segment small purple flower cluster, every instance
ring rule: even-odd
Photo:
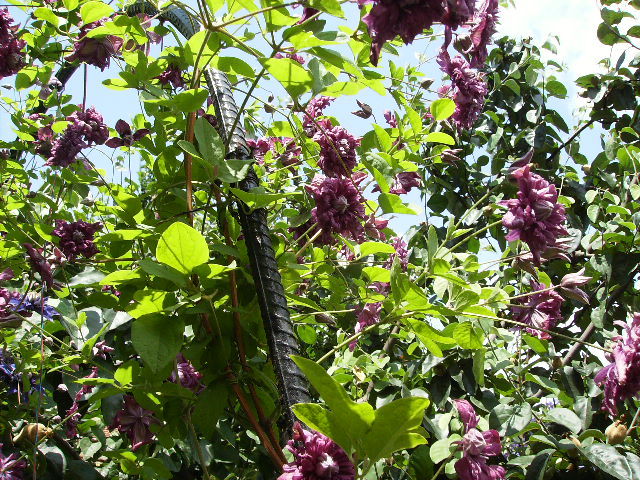
[[[615,323],[625,329],[627,335],[614,337],[615,344],[612,354],[608,354],[608,359],[612,362],[599,371],[595,378],[595,382],[600,385],[604,385],[604,400],[602,408],[615,417],[618,413],[617,405],[634,397],[640,398],[640,313],[635,313],[630,325],[619,321]]]
[[[70,123],[67,127],[63,135],[54,141],[51,148],[51,153],[45,165],[52,166],[67,167],[75,161],[78,154],[85,148],[95,144],[104,144],[109,137],[108,127],[104,124],[102,115],[96,111],[92,106],[85,111],[78,111],[66,118]]]
[[[321,119],[317,118],[324,115],[324,111],[335,99],[335,98],[324,96],[317,96],[310,100],[306,106],[302,121],[305,133],[308,137],[312,137],[319,131],[318,124],[324,129],[331,128],[332,124],[328,119]]]
[[[360,144],[360,139],[356,138],[344,128],[339,126],[332,126],[332,127],[317,131],[312,139],[320,145],[320,153],[318,161],[318,165],[326,176],[331,177],[337,177],[350,176],[357,163],[356,149]]]
[[[488,92],[488,87],[482,75],[467,62],[462,56],[458,55],[452,59],[446,49],[442,49],[438,57],[438,63],[443,71],[450,77],[451,84],[443,87],[438,91],[443,96],[450,96],[457,105],[452,118],[455,125],[461,129],[470,129],[478,118],[483,108],[485,98]]]
[[[288,58],[293,60],[297,62],[301,65],[303,65],[306,63],[304,58],[300,55],[298,54],[294,51],[287,51],[283,53],[280,52],[276,53],[275,58]]]
[[[465,429],[465,434],[462,440],[458,442],[462,449],[463,457],[453,465],[460,480],[500,480],[505,478],[506,470],[501,466],[487,464],[489,457],[500,455],[502,448],[499,431],[494,430],[480,432],[477,427],[480,420],[471,404],[465,400],[454,400],[455,404]]]
[[[368,303],[363,307],[357,307],[356,310],[357,322],[355,328],[355,332],[356,334],[365,329],[367,327],[379,323],[382,309],[382,302],[376,302],[374,303]],[[352,352],[359,341],[356,339],[349,344],[349,348]]]
[[[18,27],[9,13],[8,8],[0,8],[0,79],[16,74],[24,65],[24,54],[22,50],[26,45],[25,41],[18,38],[16,34]]]
[[[355,480],[356,468],[345,451],[333,441],[320,433],[305,431],[297,421],[293,428],[293,438],[288,442],[287,449],[294,455],[294,460],[283,467],[284,472],[279,476],[277,480]]]
[[[2,451],[3,444],[0,443],[0,480],[22,480],[27,464],[25,460],[21,459],[19,455],[15,453],[6,456]]]
[[[254,158],[261,164],[264,163],[264,158],[270,151],[273,158],[279,161],[283,166],[288,167],[298,164],[302,153],[301,147],[296,144],[295,139],[287,137],[263,137],[257,140],[250,140],[246,143],[253,149]]]
[[[29,317],[34,313],[37,315],[43,314],[41,315],[48,320],[52,320],[54,316],[59,315],[59,312],[53,307],[47,304],[48,298],[34,292],[28,293],[27,295],[15,294],[18,292],[14,292],[13,297],[10,301],[10,304],[14,311],[25,317]]]
[[[357,186],[357,181],[346,178],[331,178],[317,173],[307,190],[313,195],[316,205],[312,212],[312,218],[321,229],[322,233],[320,240],[325,244],[334,243],[332,234],[336,233],[346,237],[358,240],[363,237],[364,229],[361,223],[365,218],[364,200]]]
[[[527,328],[527,332],[542,339],[550,339],[551,335],[538,329],[550,330],[555,327],[562,318],[561,314],[561,310],[563,299],[559,294],[552,289],[547,288],[544,284],[533,281],[531,282],[532,292],[540,292],[525,296],[525,303],[521,306],[513,306],[512,310],[515,320],[531,326],[533,328]]]
[[[150,429],[151,424],[160,425],[161,423],[158,419],[154,417],[152,412],[140,406],[132,395],[125,395],[122,409],[117,412],[113,421],[110,427],[111,430],[117,428],[121,434],[126,434],[129,438],[131,442],[133,452],[142,446],[153,442],[153,434]]]
[[[170,381],[179,385],[196,393],[200,393],[205,388],[201,381],[203,375],[194,368],[190,361],[186,359],[181,352],[176,358],[177,362],[176,369],[172,373],[169,379]]]
[[[65,416],[68,417],[65,427],[66,427],[66,434],[69,439],[78,437],[77,426],[81,419],[82,415],[79,411],[79,403],[85,395],[87,395],[93,391],[94,386],[84,384],[75,395],[73,404],[67,412]],[[90,374],[83,378],[89,379],[98,377],[98,368],[94,366]]]
[[[74,222],[70,222],[63,220],[56,220],[56,227],[52,234],[60,239],[59,244],[61,250],[68,260],[72,262],[80,255],[89,258],[100,252],[94,244],[94,234],[102,228],[102,224],[98,222],[96,223],[89,223],[81,220]]]
[[[110,65],[110,58],[116,54],[121,48],[123,44],[123,40],[119,37],[112,35],[108,35],[101,37],[88,37],[87,35],[90,31],[103,25],[107,22],[107,18],[102,19],[82,26],[80,32],[78,40],[74,44],[74,52],[65,59],[70,62],[78,61],[93,65],[101,69],[102,71]]]
[[[502,224],[510,230],[506,238],[509,241],[521,240],[528,244],[535,263],[539,265],[541,261],[541,256],[547,248],[555,245],[558,237],[569,234],[563,225],[566,218],[564,206],[558,203],[558,193],[555,186],[540,176],[531,172],[531,167],[528,163],[513,172],[513,177],[517,180],[519,188],[517,198],[501,201],[500,205],[508,207],[509,211],[504,215]]]

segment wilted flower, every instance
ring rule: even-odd
[[[339,126],[335,126],[321,131],[317,131],[313,138],[320,146],[320,152],[318,163],[324,174],[331,177],[349,176],[357,163],[356,149],[360,144],[360,139],[356,138],[344,128]]]
[[[397,174],[394,178],[394,182],[390,188],[390,193],[398,195],[403,194],[409,193],[413,187],[421,187],[421,179],[420,175],[416,172],[402,172]]]
[[[382,47],[388,41],[393,40],[396,36],[400,36],[406,45],[412,43],[416,36],[432,26],[432,24],[441,20],[445,12],[444,0],[373,0],[374,5],[369,13],[362,20],[367,26],[372,39],[372,44],[370,57],[372,64],[377,65]],[[359,0],[360,4],[371,2]]]
[[[123,408],[118,411],[109,429],[117,428],[121,434],[126,434],[129,438],[132,444],[132,450],[134,451],[144,445],[153,442],[153,434],[150,429],[151,424],[155,424],[159,425],[161,422],[153,416],[153,412],[145,409],[138,404],[132,395],[125,395]]]
[[[546,285],[531,281],[532,292],[538,292],[524,297],[524,304],[521,306],[513,306],[512,310],[515,320],[535,328],[527,328],[527,332],[540,338],[545,339],[550,339],[551,335],[538,329],[549,330],[557,325],[558,321],[562,319],[561,312],[561,307],[564,299],[555,291],[546,287]]]
[[[345,178],[329,178],[322,175],[316,175],[311,184],[307,189],[313,196],[317,206],[312,211],[312,218],[319,225],[323,232],[321,239],[326,245],[333,242],[332,234],[335,233],[355,239],[360,239],[364,231],[361,221],[365,219],[365,210],[362,196],[352,180]]]
[[[364,119],[367,119],[371,117],[373,113],[372,107],[369,105],[356,99],[356,102],[360,109],[356,111],[351,112],[352,114]]]
[[[118,52],[122,46],[123,40],[119,37],[112,35],[108,35],[101,37],[88,37],[87,34],[92,30],[103,25],[107,22],[107,18],[102,19],[82,26],[78,39],[74,44],[74,52],[66,58],[67,61],[72,62],[77,60],[100,68],[102,71],[110,65],[110,58]]]
[[[23,246],[26,249],[29,262],[34,271],[39,274],[43,283],[49,288],[53,288],[53,276],[50,264],[47,261],[42,255],[42,249],[36,249],[29,243],[24,243]]]
[[[451,78],[451,84],[446,86],[439,90],[441,96],[445,96],[452,97],[456,105],[452,120],[459,129],[470,129],[476,121],[483,109],[485,98],[488,92],[488,87],[482,75],[477,70],[473,69],[465,59],[459,55],[451,59],[449,53],[443,49],[438,57],[438,63],[443,71]]]
[[[462,449],[463,457],[454,464],[455,470],[461,480],[499,480],[505,478],[506,472],[502,466],[488,465],[487,461],[489,457],[500,455],[502,448],[499,431],[493,430],[481,432],[476,428],[479,422],[479,418],[471,404],[465,400],[455,400],[455,405],[466,430],[462,440],[458,442]]]
[[[16,32],[18,28],[10,14],[8,8],[0,8],[0,79],[16,74],[24,65],[24,54],[22,50],[26,45],[25,41],[18,38]]]
[[[161,85],[166,85],[171,84],[175,89],[182,88],[186,85],[183,77],[182,70],[179,66],[174,63],[170,63],[162,73],[156,77]]]
[[[344,450],[329,438],[317,432],[310,432],[304,429],[297,421],[293,428],[293,438],[288,442],[287,449],[293,454],[294,460],[290,463],[283,466],[284,473],[279,476],[277,480],[354,480],[356,473],[355,467]]]
[[[382,309],[382,303],[378,302],[374,303],[368,303],[363,307],[356,307],[357,322],[355,328],[355,332],[356,334],[371,325],[379,323]],[[357,344],[357,339],[348,344],[350,349],[352,352]]]
[[[107,345],[106,341],[102,340],[102,341],[97,342],[94,346],[92,350],[92,354],[97,357],[99,357],[106,361],[107,355],[115,351],[114,348]]]
[[[115,129],[119,133],[120,138],[113,137],[106,140],[105,145],[112,148],[116,148],[124,146],[130,147],[134,143],[150,133],[149,129],[144,128],[132,132],[131,126],[124,120],[121,119],[116,122]]]
[[[376,218],[374,214],[368,216],[366,221],[364,225],[365,232],[368,236],[377,240],[385,240],[386,236],[383,231],[388,226],[389,220],[384,219]]]
[[[612,363],[600,370],[594,379],[597,384],[604,385],[604,400],[602,408],[614,416],[618,414],[617,404],[635,397],[640,397],[640,313],[635,313],[630,325],[620,321],[614,322],[626,330],[626,336],[619,336],[612,338],[616,343],[611,354],[607,354],[608,359]]]
[[[569,297],[582,303],[589,304],[589,296],[582,290],[577,287],[583,286],[593,278],[584,276],[585,269],[583,267],[579,272],[568,274],[563,277],[560,283],[559,288],[560,292]]]
[[[510,241],[521,240],[528,244],[535,263],[539,265],[541,260],[541,255],[548,247],[553,246],[560,235],[567,235],[568,233],[563,224],[566,219],[564,206],[557,203],[558,195],[556,187],[540,176],[530,171],[530,165],[528,164],[514,171],[513,176],[517,181],[519,186],[518,198],[501,201],[500,204],[510,208],[503,218],[503,225],[510,230],[506,238]]]
[[[446,0],[445,13],[441,21],[441,23],[454,30],[470,20],[474,14],[476,6],[476,0]]]
[[[204,386],[201,382],[203,375],[194,368],[190,361],[186,359],[181,352],[176,358],[177,362],[176,370],[171,373],[169,380],[174,383],[180,384],[184,388],[191,390],[195,393],[198,393],[204,389]]]
[[[94,223],[89,223],[81,220],[74,222],[70,222],[63,220],[56,220],[56,229],[51,233],[60,239],[59,244],[60,248],[64,254],[70,261],[74,261],[80,255],[89,258],[100,252],[94,244],[94,234],[102,228],[102,224],[98,222]]]
[[[46,125],[38,129],[37,136],[37,140],[34,142],[36,146],[35,151],[36,153],[48,158],[50,157],[54,139],[54,133],[50,125]]]
[[[23,479],[24,471],[27,465],[25,460],[20,459],[19,455],[15,453],[6,456],[2,451],[3,444],[0,443],[0,480],[19,480]]]

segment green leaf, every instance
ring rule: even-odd
[[[158,261],[172,267],[178,271],[185,274],[190,274],[196,267],[205,263],[209,260],[209,249],[205,238],[195,229],[181,222],[176,222],[169,227],[162,235],[157,245],[156,256]]]
[[[237,188],[231,188],[230,190],[252,210],[264,207],[285,198],[295,194],[291,193],[265,193],[264,187],[257,187],[248,192]]]
[[[441,132],[432,132],[427,135],[426,140],[428,142],[445,144],[446,145],[455,145],[455,141],[453,137],[447,133]]]
[[[427,443],[426,439],[416,431],[421,425],[425,410],[429,404],[429,400],[425,398],[412,397],[399,399],[387,404],[376,410],[373,424],[363,440],[365,450],[369,459],[373,463],[379,459],[388,457],[396,451],[415,447]]]
[[[115,286],[134,281],[144,279],[145,277],[139,268],[134,270],[117,270],[109,274],[100,281],[100,285],[111,285]]]
[[[54,26],[54,27],[58,27],[60,18],[56,16],[54,12],[47,8],[41,7],[34,10],[34,17],[41,19]]]
[[[154,372],[158,372],[172,362],[180,351],[183,341],[184,323],[180,318],[176,317],[154,316],[139,318],[133,322],[131,329],[131,339],[135,349],[142,359]]]
[[[107,4],[101,1],[91,1],[82,5],[80,12],[81,17],[84,24],[88,24],[102,19],[102,18],[111,16],[114,12],[113,8]]]
[[[616,27],[611,27],[605,23],[601,23],[598,27],[597,32],[597,36],[602,44],[610,46],[623,41],[620,37],[619,33]]]
[[[209,94],[207,90],[202,88],[197,89],[191,89],[177,94],[169,98],[154,99],[146,100],[147,103],[157,104],[168,107],[177,112],[188,113],[197,111],[205,102]]]
[[[195,121],[194,131],[196,139],[198,143],[198,150],[201,156],[205,161],[217,164],[224,161],[225,153],[224,144],[217,131],[204,117],[200,117]]]
[[[294,405],[292,409],[295,415],[304,423],[311,428],[325,435],[333,440],[347,452],[351,452],[352,440],[343,425],[339,424],[338,417],[334,413],[317,404],[304,403]]]
[[[308,0],[308,4],[309,6],[328,13],[332,15],[337,17],[344,18],[344,16],[339,0]]]
[[[304,324],[299,324],[296,329],[299,337],[304,343],[311,345],[315,344],[317,340],[317,334],[315,329],[312,325]]]
[[[382,209],[383,213],[397,213],[406,214],[417,215],[417,212],[409,207],[403,203],[401,198],[397,195],[389,193],[381,193],[378,198],[378,203]]]
[[[294,60],[287,58],[270,58],[262,62],[268,71],[276,80],[280,82],[290,95],[294,98],[296,98],[311,90],[313,83],[313,78],[309,72]]]
[[[526,469],[526,473],[525,480],[544,480],[545,476],[546,469],[548,462],[551,457],[552,450],[545,450],[545,451],[538,453]]]
[[[592,463],[601,470],[610,475],[621,480],[640,480],[640,459],[636,456],[630,453],[625,456],[618,451],[614,446],[596,443],[585,447],[578,447],[582,454]]]
[[[169,311],[175,306],[175,297],[172,293],[163,291],[146,289],[137,291],[133,298],[137,302],[126,308],[127,311],[132,317],[137,318],[147,315]]]
[[[443,336],[432,327],[423,321],[409,318],[402,321],[409,326],[413,332],[417,335],[420,340],[429,350],[432,354],[439,357],[443,357],[443,353],[439,345],[443,345],[449,347],[455,344],[455,340],[450,337]]]
[[[547,91],[552,95],[559,98],[565,98],[567,95],[567,88],[561,82],[554,80],[549,80],[545,86]]]
[[[393,246],[383,242],[379,242],[367,241],[360,244],[360,258],[363,257],[374,254],[383,253],[392,254],[396,252],[395,248]]]
[[[564,408],[554,408],[548,412],[546,416],[546,420],[556,423],[560,425],[564,426],[572,432],[572,433],[577,434],[582,430],[582,422],[578,416],[572,411],[568,409]]]
[[[531,421],[532,417],[532,411],[529,403],[516,404],[510,403],[508,404],[500,404],[493,409],[490,415],[490,424],[491,428],[495,428],[502,436],[513,436],[524,430]]]
[[[227,405],[229,391],[227,385],[223,382],[217,382],[212,384],[208,384],[206,389],[198,396],[192,416],[192,420],[196,428],[207,438],[211,438],[215,432],[218,419],[221,418]]]
[[[169,280],[181,287],[186,287],[187,283],[186,275],[169,266],[158,263],[148,258],[144,258],[138,262],[142,270],[148,274]]]
[[[451,452],[452,438],[444,438],[433,443],[430,448],[430,457],[434,464],[439,463],[446,459],[450,456]]]
[[[483,349],[483,336],[477,333],[470,322],[465,322],[457,325],[453,333],[453,337],[461,348],[468,349]]]
[[[455,112],[456,106],[454,101],[448,98],[444,98],[433,101],[430,106],[430,111],[432,115],[436,121],[440,121],[448,119]]]

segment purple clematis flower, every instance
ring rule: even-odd
[[[480,8],[473,17],[473,25],[470,31],[471,49],[466,52],[471,58],[471,65],[479,69],[486,61],[488,54],[487,48],[491,41],[492,36],[497,31],[498,14],[500,6],[498,0],[485,0]]]
[[[569,297],[582,303],[589,304],[589,296],[584,291],[579,288],[589,282],[592,278],[583,275],[586,268],[582,268],[581,270],[575,273],[568,274],[563,277],[560,283],[559,288],[560,292]]]
[[[385,262],[384,267],[390,269],[392,266],[395,258],[398,258],[402,271],[406,272],[408,267],[409,255],[408,246],[406,242],[400,237],[394,237],[392,240],[392,246],[395,248],[396,252],[390,255],[387,261]]]
[[[94,244],[94,234],[102,228],[102,224],[98,222],[94,223],[90,223],[83,221],[70,222],[63,220],[56,220],[56,228],[51,234],[60,238],[59,245],[62,252],[70,261],[74,261],[79,255],[89,258],[100,252]]]
[[[123,44],[123,40],[119,37],[112,35],[107,35],[103,37],[88,37],[87,35],[90,31],[103,25],[107,22],[107,18],[102,19],[82,26],[78,39],[74,44],[74,52],[65,59],[70,62],[78,61],[93,65],[101,69],[102,71],[110,65],[110,58],[116,54],[121,48]]]
[[[105,145],[112,148],[116,148],[124,146],[130,147],[134,143],[150,133],[150,130],[145,128],[132,132],[131,126],[124,120],[121,119],[116,122],[115,129],[119,133],[120,138],[113,137],[106,140]]]
[[[313,136],[313,140],[320,145],[320,153],[318,161],[318,166],[322,169],[323,173],[329,177],[336,177],[349,176],[353,170],[357,163],[357,157],[356,150],[360,143],[360,139],[355,137],[344,128],[339,126],[335,126],[318,132]]]
[[[630,325],[623,322],[614,322],[618,325],[624,327],[627,335],[614,337],[615,344],[612,354],[608,354],[608,358],[612,363],[600,370],[594,379],[597,384],[604,385],[604,400],[602,408],[615,417],[618,413],[617,404],[621,403],[634,397],[640,398],[640,313],[635,313]]]
[[[294,461],[283,466],[284,473],[279,476],[277,480],[354,480],[356,473],[355,467],[344,450],[329,438],[317,432],[310,432],[304,429],[297,421],[293,428],[293,438],[288,443],[287,448],[294,456]]]
[[[563,299],[558,293],[553,290],[547,290],[546,285],[532,281],[531,286],[533,292],[544,290],[539,293],[534,293],[523,298],[525,303],[521,306],[513,306],[512,310],[515,320],[536,328],[527,328],[527,332],[540,338],[545,339],[550,339],[551,335],[538,329],[550,330],[562,319],[561,310]]]
[[[0,8],[0,79],[16,74],[25,65],[24,58],[24,52],[22,51],[26,45],[25,41],[18,38],[16,34],[18,27],[15,23],[7,8]]]
[[[248,140],[247,143],[253,150],[254,157],[258,163],[263,164],[266,154],[271,152],[273,158],[281,162],[283,166],[288,167],[296,164],[300,162],[300,155],[303,153],[301,147],[296,144],[294,138],[284,137],[263,137],[257,140]]]
[[[509,210],[503,218],[503,225],[509,229],[507,240],[514,241],[520,239],[529,245],[534,261],[538,266],[541,262],[541,255],[549,247],[555,245],[559,236],[569,234],[563,225],[566,218],[564,206],[558,203],[558,193],[555,186],[540,176],[531,172],[531,166],[527,164],[513,172],[513,177],[517,180],[519,188],[517,198],[501,201],[500,205],[506,206]]]
[[[330,178],[317,174],[307,189],[313,196],[317,206],[312,211],[312,218],[319,226],[323,232],[320,238],[324,244],[333,243],[333,232],[357,240],[363,238],[364,228],[361,223],[365,218],[365,210],[362,195],[352,180],[345,178]]]
[[[54,284],[52,271],[49,263],[42,255],[42,250],[34,248],[30,243],[24,243],[23,246],[26,249],[29,262],[34,271],[39,274],[43,283],[49,288],[53,288]]]
[[[451,84],[443,87],[438,91],[443,96],[452,97],[456,105],[452,119],[458,129],[471,129],[482,111],[488,90],[487,85],[482,75],[469,64],[462,56],[458,55],[452,59],[447,51],[442,49],[437,60],[441,68],[451,79]]]
[[[174,63],[170,63],[167,67],[164,72],[156,77],[161,85],[166,85],[170,84],[176,89],[180,88],[184,88],[185,82],[183,75],[182,70],[179,66]]]
[[[132,450],[135,451],[142,446],[153,441],[153,434],[150,430],[150,426],[154,424],[158,425],[162,423],[153,416],[153,412],[145,409],[138,404],[132,395],[125,395],[123,408],[117,413],[109,429],[117,428],[121,434],[126,434],[129,438],[132,444]]]
[[[463,457],[454,464],[455,470],[461,480],[500,480],[505,478],[506,472],[502,466],[488,465],[487,461],[490,457],[499,455],[502,449],[499,432],[495,430],[481,432],[476,428],[479,422],[479,418],[471,404],[465,400],[454,400],[455,404],[465,429],[465,434],[459,444],[462,449]]]
[[[324,96],[317,96],[310,100],[306,106],[302,121],[304,130],[308,137],[312,137],[317,133],[332,128],[331,120],[327,119],[321,119],[317,118],[324,115],[324,111],[335,99],[335,98]]]
[[[22,480],[27,465],[26,461],[20,458],[18,454],[14,453],[6,456],[2,451],[3,444],[0,443],[0,480]]]

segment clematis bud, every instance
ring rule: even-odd
[[[628,431],[627,427],[619,420],[617,420],[606,428],[605,433],[608,443],[612,445],[617,445],[623,443],[627,435]]]
[[[560,285],[560,291],[565,295],[571,298],[586,304],[589,304],[589,296],[582,290],[579,287],[589,282],[593,277],[582,276],[586,269],[582,268],[579,272],[565,275],[562,279]]]

